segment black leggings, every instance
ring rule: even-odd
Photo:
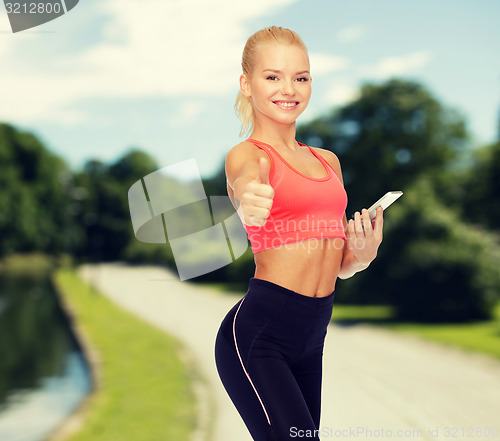
[[[309,297],[262,279],[250,278],[247,294],[231,309],[222,322],[216,339],[215,356],[218,373],[227,392],[255,441],[280,441],[300,439],[299,433],[308,441],[319,440],[318,434],[320,421],[323,344],[332,313],[334,292],[325,297]]]

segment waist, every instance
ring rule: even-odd
[[[254,257],[256,266],[255,277],[271,281],[307,296],[326,296],[334,290],[343,256],[344,241],[339,238],[321,239],[313,239],[284,245],[259,252]]]

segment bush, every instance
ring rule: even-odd
[[[134,238],[125,248],[122,258],[127,262],[136,264],[143,263],[166,265],[171,268],[176,269],[175,263],[170,245],[168,244],[153,244],[141,242]]]

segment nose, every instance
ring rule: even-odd
[[[291,80],[285,80],[282,82],[281,89],[281,93],[284,95],[294,95],[294,91],[293,84]]]

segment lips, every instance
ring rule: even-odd
[[[293,110],[298,106],[299,102],[295,101],[273,101],[274,105],[275,104],[283,110]]]

